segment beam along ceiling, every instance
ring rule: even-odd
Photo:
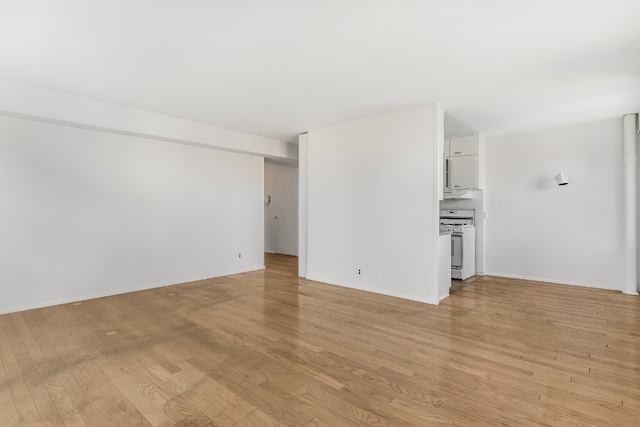
[[[441,102],[448,112],[471,128],[490,134],[524,130],[613,117],[640,110],[640,0],[547,0],[525,1],[499,0],[155,0],[0,0],[0,78],[290,141],[297,133],[329,124],[431,102]]]

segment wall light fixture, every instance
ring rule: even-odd
[[[560,171],[558,175],[555,177],[558,182],[559,187],[560,186],[566,185],[570,182],[569,181],[568,175],[561,171]]]

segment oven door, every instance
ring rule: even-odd
[[[451,261],[452,268],[462,268],[463,253],[462,238],[462,234],[453,233],[451,236],[451,248],[452,252]]]

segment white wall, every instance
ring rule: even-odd
[[[623,282],[623,164],[622,160],[623,138],[622,118],[541,131],[486,138],[486,186],[485,199],[488,216],[486,223],[486,262],[487,274],[547,281],[611,289],[621,289]],[[554,177],[561,170],[569,175],[570,184],[558,187]]]
[[[264,205],[265,225],[265,252],[298,256],[298,167],[290,165],[265,161],[264,167],[265,195],[270,197],[270,203]]]
[[[438,276],[438,153],[441,149],[442,115],[438,105],[427,105],[389,114],[357,120],[309,131],[306,142],[301,140],[300,175],[306,174],[306,188],[302,188],[301,199],[307,201],[307,278],[311,279],[404,298],[438,304],[437,280]],[[358,269],[362,269],[362,275],[358,277]]]
[[[638,247],[636,255],[637,257],[637,284],[636,288],[640,294],[640,162],[638,162],[639,155],[640,151],[640,135],[637,135],[636,140],[636,153],[637,157],[636,162],[636,190],[637,194],[636,205],[636,213],[637,217],[636,221],[637,229],[636,227],[637,247]],[[621,209],[625,209],[624,205],[622,205]],[[624,147],[623,150],[624,153]]]
[[[259,157],[14,118],[0,118],[0,278],[3,288],[0,313],[259,269],[263,268],[263,159]]]
[[[0,80],[0,115],[97,130],[118,134],[151,138],[165,141],[211,148],[246,154],[255,154],[266,157],[286,161],[296,160],[298,155],[298,146],[282,141],[165,115],[60,92],[4,80]]]
[[[303,133],[298,136],[299,154],[299,176],[298,219],[298,275],[303,278],[307,278],[307,267],[308,259],[307,255],[308,241],[308,154],[308,133]]]

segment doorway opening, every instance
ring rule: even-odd
[[[287,276],[298,276],[298,257],[294,256],[285,255],[269,253],[265,253],[265,267],[267,271]]]
[[[265,233],[264,237],[265,265],[268,269],[267,263],[272,263],[281,258],[268,256],[271,254],[295,257],[296,274],[297,276],[298,236],[298,169],[297,165],[278,163],[265,159],[264,168],[264,227]]]

